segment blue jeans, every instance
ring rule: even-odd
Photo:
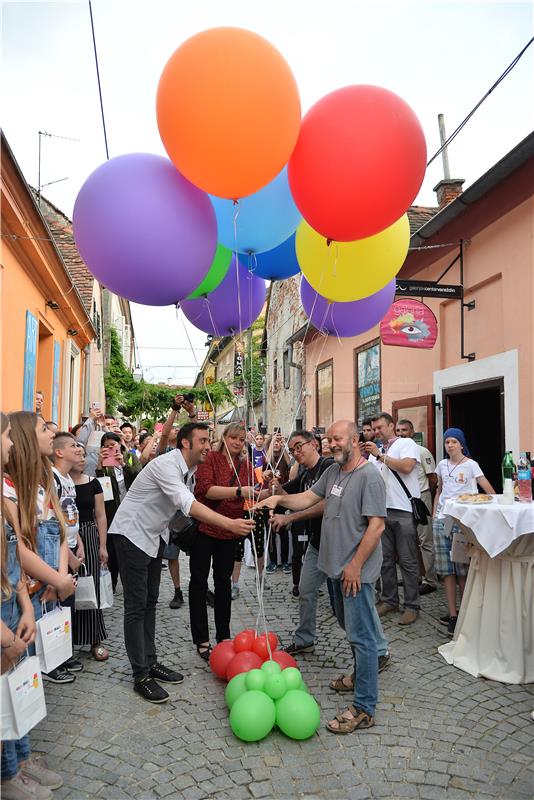
[[[21,572],[17,554],[17,536],[6,520],[4,534],[6,538],[7,548],[6,570],[8,580],[11,586],[12,592],[10,598],[2,598],[1,611],[2,622],[12,631],[16,631],[20,617],[20,610],[17,602],[16,587],[20,579]],[[29,759],[30,751],[29,735],[25,735],[21,740],[11,740],[2,742],[1,766],[1,780],[8,780],[14,777],[19,771],[19,762]]]
[[[374,622],[378,656],[385,656],[389,651],[389,643],[384,633],[380,618],[377,613],[375,604],[373,603],[372,613]],[[345,630],[344,608],[343,601],[342,585],[341,581],[337,581],[341,587],[341,591],[337,593],[335,586],[337,580],[332,580],[334,600],[334,608],[337,620],[341,628]],[[354,649],[352,654],[355,656]]]
[[[346,597],[343,593],[342,581],[336,578],[333,582],[336,613],[338,620],[346,632],[347,639],[354,653],[355,678],[354,683],[354,706],[374,717],[376,705],[378,700],[378,631],[376,619],[374,585],[370,583],[362,583],[360,591],[354,596]]]
[[[316,614],[318,591],[328,576],[317,568],[319,551],[309,543],[303,562],[299,585],[299,625],[294,634],[294,642],[299,645],[309,645],[315,643],[316,633]]]

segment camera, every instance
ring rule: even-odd
[[[184,402],[194,403],[195,399],[195,395],[192,393],[187,393],[183,395],[184,399]],[[171,403],[171,407],[174,411],[178,412],[182,409],[182,404],[176,402],[175,398],[173,398]]]
[[[325,427],[323,426],[318,426],[320,427],[316,427],[313,429],[316,434],[319,435],[324,435],[326,431]]]

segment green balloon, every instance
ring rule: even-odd
[[[296,690],[305,692],[310,694],[310,690],[306,683],[303,681],[302,680],[300,687]]]
[[[276,662],[272,660],[266,660],[262,665],[260,669],[265,673],[269,674],[269,675],[273,674],[277,674],[281,673],[281,666]]]
[[[310,738],[318,730],[320,723],[320,709],[315,699],[304,691],[296,690],[289,690],[281,699],[276,702],[276,724],[285,735],[293,739],[302,740]]]
[[[262,691],[264,688],[265,680],[266,676],[262,673],[260,669],[253,669],[248,672],[244,673],[245,677],[245,684],[247,690],[253,690]]]
[[[295,667],[287,667],[283,672],[286,683],[289,690],[296,690],[300,688],[303,681],[302,676],[299,670]]]
[[[231,709],[234,703],[240,695],[244,693],[247,689],[245,682],[246,674],[248,673],[240,673],[230,680],[225,691],[225,698],[228,708]]]
[[[230,711],[230,725],[235,736],[244,741],[250,742],[262,740],[273,728],[276,712],[273,700],[263,692],[255,691],[247,691],[237,698]],[[304,697],[308,696],[300,693]]]
[[[287,692],[287,685],[283,673],[268,674],[265,683],[264,690],[274,701],[279,699]]]
[[[227,274],[230,264],[232,256],[232,252],[222,245],[218,244],[213,261],[207,274],[201,283],[186,299],[195,299],[208,294],[217,288]]]

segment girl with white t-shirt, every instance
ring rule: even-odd
[[[436,473],[438,477],[438,486],[434,500],[433,515],[433,528],[435,555],[435,570],[443,578],[448,607],[448,615],[440,620],[447,625],[449,634],[454,634],[457,619],[456,600],[456,582],[462,598],[468,569],[468,564],[452,562],[450,555],[454,533],[461,529],[454,523],[449,534],[445,533],[445,516],[443,512],[445,501],[463,494],[476,494],[479,486],[487,493],[495,493],[494,489],[485,477],[477,462],[471,458],[463,431],[458,428],[449,428],[444,435],[444,444],[447,457],[441,460],[436,467]]]

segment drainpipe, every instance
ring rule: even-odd
[[[302,364],[299,364],[294,361],[294,343],[298,341],[303,341],[305,335],[307,330],[308,326],[303,326],[285,341],[284,347],[288,352],[288,365],[296,369],[295,390],[295,395],[297,399],[297,405],[302,400],[299,411],[299,417],[296,419],[302,419],[302,426],[305,427],[305,413],[306,411],[304,398],[302,396],[303,370]],[[298,428],[298,423],[296,427]]]
[[[84,349],[85,358],[84,363],[85,372],[84,375],[84,396],[83,413],[89,415],[90,403],[90,390],[91,386],[90,382],[91,362],[91,349],[90,345],[86,345]]]

